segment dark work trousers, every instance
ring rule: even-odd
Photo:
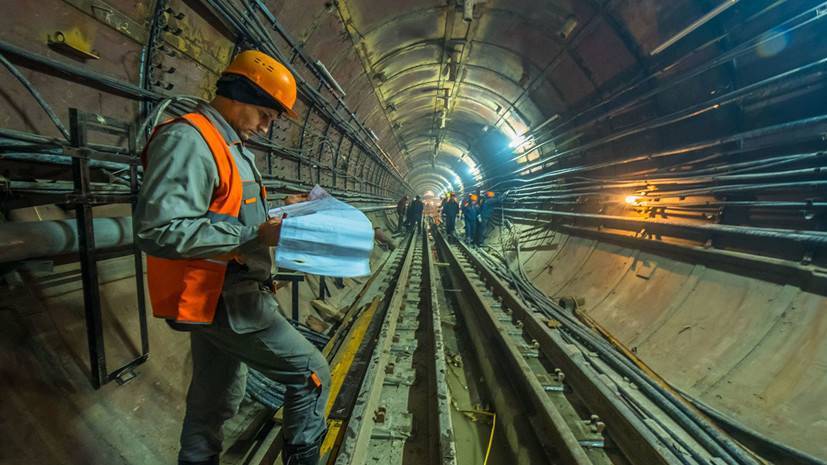
[[[319,351],[290,324],[280,312],[276,312],[275,321],[268,327],[259,331],[240,334],[232,330],[228,325],[214,324],[191,332],[193,374],[187,397],[179,460],[196,462],[206,460],[222,451],[223,423],[237,412],[245,392],[247,365],[253,367],[269,378],[286,386],[284,434],[287,441],[296,445],[309,445],[317,442],[326,429],[325,410],[330,384],[330,373],[328,363]],[[314,372],[321,383],[321,387],[316,386],[311,376]]]
[[[449,236],[453,237],[455,233],[456,217],[455,215],[448,215],[447,214],[445,223],[446,231]]]
[[[397,211],[398,219],[397,231],[402,231],[405,225],[405,216],[404,212],[401,212],[401,213]]]
[[[475,241],[476,228],[477,224],[475,216],[470,218],[466,216],[464,219],[465,225],[465,229],[466,243],[471,244]]]
[[[476,222],[475,239],[475,244],[478,246],[482,246],[484,242],[485,237],[484,237],[488,220],[480,217],[480,221]]]

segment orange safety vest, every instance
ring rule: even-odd
[[[209,324],[213,321],[223,285],[228,263],[226,260],[210,259],[167,259],[147,255],[147,281],[153,316],[183,323]],[[243,196],[242,181],[234,158],[227,143],[219,131],[206,116],[199,113],[190,113],[166,123],[184,121],[196,128],[207,143],[214,158],[218,170],[219,184],[213,193],[209,211],[219,217],[238,218]],[[141,158],[146,169],[146,151]]]

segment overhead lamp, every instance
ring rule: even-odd
[[[559,31],[559,35],[561,39],[566,40],[570,37],[573,31],[574,31],[578,24],[576,17],[572,15],[567,18],[564,22]]]
[[[319,70],[323,76],[328,82],[343,98],[347,94],[320,60],[316,60],[315,65]]]
[[[625,202],[630,205],[638,205],[640,201],[640,197],[635,195],[630,195],[625,197]]]
[[[465,22],[469,22],[473,21],[473,17],[474,7],[477,2],[474,0],[465,0],[463,7],[463,19]]]

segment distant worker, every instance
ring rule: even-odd
[[[409,199],[407,195],[403,195],[403,196],[399,201],[396,206],[396,210],[398,218],[398,225],[397,230],[401,230],[405,224],[407,207],[408,207],[408,201]]]
[[[472,245],[475,243],[476,235],[476,229],[478,221],[478,208],[477,204],[478,196],[475,194],[469,194],[468,198],[462,211],[465,228],[465,238],[467,244]]]
[[[492,218],[495,208],[497,205],[494,191],[487,191],[480,199],[478,219],[477,228],[475,232],[475,244],[478,246],[482,246],[484,242],[487,229]]]
[[[442,211],[445,217],[446,232],[449,238],[453,238],[455,235],[455,227],[457,216],[459,212],[459,205],[454,195],[450,193],[443,207]]]
[[[326,425],[324,412],[329,390],[330,372],[326,358],[283,317],[271,292],[263,283],[270,281],[274,255],[271,248],[280,242],[281,218],[268,219],[266,195],[253,154],[245,144],[254,134],[266,134],[272,123],[285,114],[297,117],[293,109],[297,94],[294,76],[279,62],[260,51],[248,50],[237,55],[218,79],[215,99],[155,129],[143,154],[144,170],[143,183],[134,214],[135,243],[146,253],[148,288],[154,316],[164,318],[172,329],[190,332],[193,373],[187,397],[178,461],[179,465],[218,464],[222,449],[223,423],[235,414],[244,396],[247,366],[253,367],[274,381],[285,386],[284,463],[294,465],[317,465]],[[306,196],[297,196],[294,201],[306,200]]]
[[[421,198],[418,194],[408,207],[407,212],[407,216],[406,225],[408,226],[408,230],[418,230],[422,219],[424,208],[424,204],[421,199]]]

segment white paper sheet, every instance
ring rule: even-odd
[[[275,254],[276,264],[281,267],[317,275],[335,277],[352,277],[370,275],[369,257],[373,249],[374,234],[372,224],[361,211],[333,197],[317,185],[310,193],[308,201],[272,209],[269,211],[271,217],[280,217],[286,212],[288,216],[282,222],[281,235]]]

